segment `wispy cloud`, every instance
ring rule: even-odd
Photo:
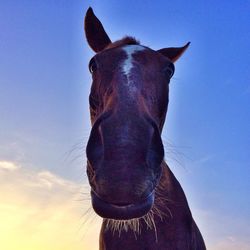
[[[38,172],[26,169],[12,162],[4,161],[0,161],[0,249],[7,250],[13,250],[24,249],[29,250],[33,249],[40,250],[79,250],[86,249],[91,250],[98,249],[98,238],[100,226],[100,219],[94,213],[83,216],[85,212],[91,205],[83,193],[89,192],[83,185],[65,179],[46,170]]]
[[[212,247],[211,249],[214,250],[236,250],[234,249],[241,250],[249,250],[250,248],[250,240],[243,239],[239,237],[229,236],[228,236],[223,239],[222,239],[213,246]]]
[[[205,155],[199,159],[198,159],[193,162],[199,166],[202,164],[206,163],[210,161],[215,158],[215,155],[209,154],[210,155]]]
[[[11,171],[17,170],[20,166],[13,162],[5,161],[0,161],[0,169],[4,170]]]
[[[247,222],[242,222],[237,216],[233,217],[226,215],[219,215],[212,211],[201,209],[193,209],[192,213],[193,213],[195,219],[202,233],[208,249],[211,250],[250,250],[250,240],[249,238],[250,228]]]

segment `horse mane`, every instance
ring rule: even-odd
[[[129,36],[125,36],[125,37],[121,39],[111,43],[107,46],[106,45],[105,50],[108,49],[109,49],[125,45],[138,45],[141,43],[138,40],[133,37]]]

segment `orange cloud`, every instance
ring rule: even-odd
[[[81,185],[55,175],[48,171],[35,172],[21,167],[12,162],[0,161],[0,237],[0,249],[7,250],[75,250],[94,250],[98,249],[98,240],[100,225],[100,219],[92,212],[83,216],[84,212],[90,207],[89,201],[84,200],[82,193],[87,192],[87,188]]]

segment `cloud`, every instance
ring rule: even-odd
[[[215,245],[210,248],[213,250],[236,250],[234,249],[243,250],[249,250],[250,248],[250,240],[246,241],[245,239],[237,238],[236,238],[233,236],[229,236],[225,238],[216,243]]]
[[[100,219],[95,215],[93,211],[84,215],[85,211],[90,207],[90,203],[85,194],[89,192],[86,186],[65,179],[46,170],[42,171],[37,171],[29,170],[12,162],[4,161],[0,161],[0,238],[0,249],[7,250],[17,250],[22,249],[29,250],[33,249],[40,250],[81,250],[85,249],[91,250],[98,249],[98,239],[100,227]]]
[[[15,170],[19,168],[20,166],[15,163],[7,161],[0,161],[0,170],[14,171]]]
[[[194,217],[204,238],[207,248],[211,250],[250,250],[250,241],[249,237],[250,229],[248,221],[242,221],[239,216],[231,217],[227,214],[219,214],[214,211],[194,208],[192,211]]]

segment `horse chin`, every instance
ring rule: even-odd
[[[150,193],[146,198],[136,203],[123,205],[119,205],[108,203],[100,198],[93,190],[91,190],[91,194],[92,204],[94,211],[100,216],[107,219],[122,220],[128,220],[142,217],[148,213],[151,209],[154,203],[154,192]]]

